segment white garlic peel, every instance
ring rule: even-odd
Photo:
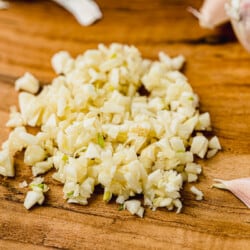
[[[117,44],[112,44],[108,47],[100,44],[97,49],[89,50],[74,59],[66,52],[59,52],[52,59],[52,66],[58,74],[62,74],[54,79],[51,85],[44,86],[39,94],[35,95],[25,92],[19,93],[19,103],[20,111],[13,109],[14,116],[9,118],[14,129],[10,134],[9,138],[3,145],[3,149],[0,153],[0,174],[7,176],[14,176],[14,157],[16,152],[24,150],[24,162],[31,167],[34,177],[44,173],[54,167],[56,171],[52,177],[63,184],[64,198],[70,203],[88,204],[88,200],[93,193],[96,185],[102,185],[104,189],[103,201],[108,202],[113,197],[117,196],[116,202],[124,205],[127,210],[136,215],[143,216],[143,206],[136,201],[128,202],[137,194],[143,194],[144,204],[154,210],[160,207],[180,212],[182,207],[180,191],[185,181],[190,182],[196,182],[202,170],[200,165],[194,162],[196,156],[201,158],[205,157],[210,150],[216,150],[213,154],[221,149],[218,138],[213,136],[210,140],[203,135],[203,131],[212,130],[209,113],[200,113],[198,107],[198,98],[186,78],[179,70],[185,60],[180,56],[172,59],[161,51],[158,62],[142,58],[138,49],[133,46]],[[29,193],[29,205],[42,201],[42,193]],[[35,135],[30,134],[25,130],[25,125],[40,126],[40,131]],[[143,87],[147,95],[139,94]]]
[[[199,19],[199,23],[201,27],[213,29],[212,28],[229,21],[229,18],[226,13],[225,8],[225,4],[229,1],[227,0],[205,0],[202,6],[199,11],[191,7],[188,8],[188,11],[192,13],[193,15]]]

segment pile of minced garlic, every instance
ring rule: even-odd
[[[140,200],[133,198],[136,194],[143,194],[143,204],[154,210],[160,206],[180,213],[182,206],[180,191],[184,182],[195,182],[202,170],[200,165],[194,162],[194,156],[211,158],[221,147],[217,136],[208,139],[201,132],[211,130],[211,126],[209,113],[200,113],[198,109],[198,99],[184,75],[178,71],[184,63],[183,56],[172,58],[160,51],[158,61],[144,60],[136,47],[112,43],[108,48],[101,43],[96,50],[88,50],[74,59],[65,50],[55,54],[52,59],[52,65],[58,76],[52,81],[51,85],[43,86],[39,93],[39,81],[29,72],[15,82],[16,90],[22,91],[19,95],[19,109],[12,107],[7,127],[14,128],[7,141],[3,143],[0,155],[0,174],[6,176],[14,176],[14,156],[19,151],[24,151],[24,163],[31,167],[34,178],[23,204],[28,209],[37,203],[42,204],[44,200],[44,193],[49,189],[41,175],[54,168],[53,178],[63,184],[63,196],[68,202],[86,205],[96,186],[101,185],[104,189],[103,200],[107,202],[116,196],[116,202],[132,213],[142,217],[145,210]],[[40,131],[35,135],[28,133],[25,126],[40,127]],[[204,194],[192,185],[191,190],[199,201]]]

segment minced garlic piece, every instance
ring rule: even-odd
[[[15,81],[15,88],[17,91],[22,90],[29,92],[33,94],[36,94],[38,92],[39,88],[39,81],[31,74],[27,72],[23,76]]]
[[[202,191],[201,191],[194,186],[193,185],[190,189],[191,192],[196,195],[196,200],[202,200],[203,199],[203,195]]]

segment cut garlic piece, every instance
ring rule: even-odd
[[[86,26],[90,25],[100,18],[102,18],[102,14],[98,6],[94,1],[90,0],[76,0],[72,1],[66,0],[52,0],[62,6],[74,15],[74,16],[80,24]]]
[[[134,215],[135,214],[139,216],[139,217],[143,217],[144,209],[145,208],[141,207],[141,202],[138,200],[128,200],[130,201],[125,201],[124,204],[124,208],[128,210],[130,213]]]
[[[226,6],[226,10],[229,17],[230,17],[233,28],[238,39],[248,52],[250,52],[250,0],[231,0]]]
[[[221,150],[221,146],[219,140],[217,136],[212,137],[209,141],[208,146],[210,149],[214,149]]]
[[[193,185],[190,189],[191,192],[196,195],[196,200],[202,200],[203,198],[203,192],[199,190],[199,189],[194,186]]]
[[[208,145],[208,141],[206,137],[202,135],[197,135],[199,136],[195,136],[192,141],[191,148],[191,152],[197,155],[201,158],[204,158],[205,154],[206,154]]]
[[[41,146],[37,145],[31,145],[27,147],[24,154],[24,163],[31,166],[32,165],[45,159],[46,155],[46,153],[44,149]]]
[[[33,75],[28,72],[26,72],[22,77],[18,78],[15,82],[15,87],[16,91],[23,90],[29,92],[33,94],[36,94],[38,92],[39,88],[39,82]]]

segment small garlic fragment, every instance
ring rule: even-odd
[[[250,187],[250,178],[238,178],[240,179],[227,180],[215,179],[213,180],[218,183],[213,184],[212,187],[216,187],[216,188],[228,190],[230,191],[238,198],[249,208],[250,208],[250,191],[249,193]]]
[[[1,151],[0,152],[0,175],[12,177],[15,175],[14,163],[14,159],[12,153],[11,155],[8,148],[5,149]]]
[[[26,72],[22,77],[18,78],[15,82],[15,87],[16,91],[23,90],[29,92],[33,94],[36,94],[38,92],[39,88],[39,82],[33,75],[28,72]]]
[[[190,189],[191,192],[196,195],[196,200],[202,200],[203,199],[203,195],[202,191],[201,191],[194,186],[193,185]]]
[[[137,200],[128,200],[130,201],[125,201],[124,205],[124,209],[125,207],[130,213],[134,215],[135,214],[139,216],[139,217],[143,217],[144,209],[141,205],[141,202]]]
[[[28,191],[27,195],[26,195],[24,203],[24,207],[28,210],[29,209],[35,205],[37,203],[41,205],[43,203],[44,199],[44,197],[43,192],[35,191]]]
[[[211,149],[207,151],[207,153],[206,157],[209,159],[216,155],[216,154],[218,151],[218,149]]]
[[[208,146],[210,149],[214,149],[221,150],[221,146],[219,140],[217,136],[212,137],[209,141]]]
[[[35,176],[45,173],[50,170],[53,166],[53,161],[52,157],[51,157],[44,161],[38,162],[36,162],[32,167],[32,172],[33,176]]]
[[[199,156],[200,158],[204,158],[205,154],[206,154],[208,145],[208,141],[206,137],[202,135],[198,135],[194,137],[193,136],[193,140],[192,142],[190,151],[195,154]]]
[[[28,165],[32,165],[36,163],[44,160],[46,156],[46,152],[45,151],[41,146],[37,145],[31,145],[27,147],[24,154],[24,163]]]
[[[57,53],[52,57],[51,62],[52,66],[54,70],[57,74],[65,74],[71,70],[72,70],[74,62],[74,61],[71,56],[67,51],[61,51]]]
[[[31,189],[26,195],[24,202],[24,206],[27,210],[34,206],[37,202],[40,205],[42,205],[44,201],[45,198],[44,193],[48,191],[49,189],[47,185],[43,183],[44,179],[45,178],[37,177],[29,184],[29,186]]]
[[[190,184],[190,182],[194,182],[197,181],[198,177],[198,175],[192,173],[188,173],[187,176],[187,180]]]

